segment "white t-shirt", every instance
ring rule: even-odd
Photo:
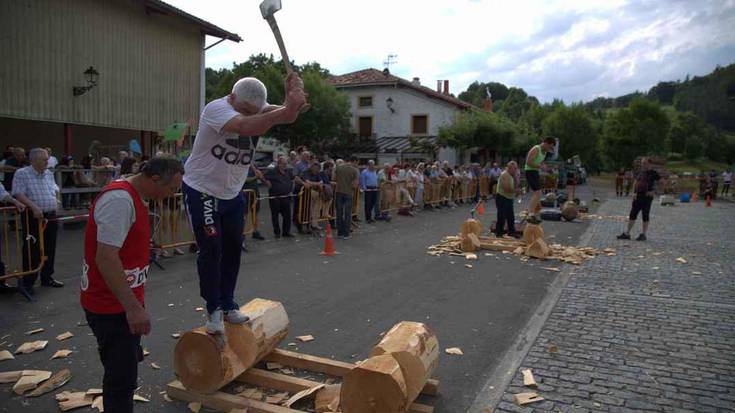
[[[728,172],[726,171],[722,173],[723,179],[724,182],[731,183],[732,181],[732,172]]]
[[[48,160],[47,167],[49,169],[53,169],[57,166],[59,162],[57,158],[55,156],[51,155]]]
[[[233,118],[240,115],[227,101],[227,96],[213,101],[206,105],[200,117],[199,129],[197,133],[191,153],[185,164],[185,174],[183,180],[185,184],[200,192],[208,194],[216,198],[226,200],[235,198],[240,192],[247,177],[253,155],[258,141],[258,137],[241,137],[234,133],[223,132],[224,125]]]

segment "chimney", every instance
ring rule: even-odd
[[[412,83],[417,86],[421,86],[420,79],[419,77],[413,77]]]
[[[441,93],[442,89],[442,80],[437,80],[437,90],[436,88],[437,93]]]
[[[491,98],[490,97],[486,97],[483,103],[483,110],[486,112],[493,112],[493,102]]]
[[[443,93],[446,95],[449,95],[449,80],[444,80],[444,89]]]

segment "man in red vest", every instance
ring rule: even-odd
[[[99,194],[90,208],[84,243],[84,257],[80,300],[86,314],[86,318],[97,340],[100,357],[104,367],[103,390],[104,410],[109,413],[133,412],[133,394],[137,384],[137,364],[144,359],[140,345],[141,335],[148,335],[151,329],[150,318],[144,306],[144,287],[149,267],[151,230],[148,215],[148,205],[144,200],[160,200],[174,195],[180,187],[184,168],[174,157],[162,156],[153,158],[146,163],[138,174],[111,182]]]

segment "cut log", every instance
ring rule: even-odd
[[[572,221],[577,218],[579,214],[577,204],[571,201],[567,201],[564,205],[561,212],[563,219],[567,221]]]
[[[251,321],[246,324],[235,324],[225,323],[226,343],[219,337],[208,334],[203,327],[184,333],[176,345],[174,353],[174,371],[185,387],[196,392],[207,394],[214,392],[233,380],[272,351],[288,334],[289,321],[283,305],[278,302],[256,298],[239,309],[249,316]]]
[[[318,391],[315,397],[315,409],[316,413],[320,413],[339,412],[341,384],[332,384],[332,385],[328,385]]]
[[[475,252],[481,248],[481,244],[478,236],[473,233],[470,233],[462,237],[461,247],[464,252]]]
[[[399,364],[392,355],[386,354],[372,357],[359,364],[344,377],[340,394],[340,405],[344,413],[405,413],[408,407],[407,400],[407,391],[404,378]]]
[[[523,239],[525,244],[530,246],[535,240],[544,237],[544,232],[540,224],[533,224],[527,223],[523,231]]]
[[[532,257],[540,259],[545,259],[550,255],[551,251],[550,249],[542,238],[538,238],[531,244],[529,246],[526,250],[526,255]]]
[[[469,234],[473,234],[479,237],[482,233],[482,227],[481,223],[477,220],[472,218],[469,218],[462,223],[461,228],[461,232],[462,238],[466,237]]]
[[[395,358],[401,368],[407,391],[407,399],[405,405],[409,406],[418,396],[438,364],[440,350],[436,336],[433,331],[424,324],[416,322],[402,321],[388,331],[379,343],[375,345],[371,352],[370,357],[389,354]]]

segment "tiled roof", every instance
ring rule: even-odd
[[[215,25],[188,13],[169,4],[159,0],[144,0],[144,4],[149,8],[166,15],[175,15],[181,17],[186,20],[199,26],[204,34],[227,40],[238,42],[242,41],[239,35],[225,30]]]
[[[425,144],[434,145],[436,141],[436,136],[426,136],[422,137],[382,137],[375,139],[380,153],[403,153],[408,152],[417,153],[421,153],[425,152],[425,149],[418,145]],[[417,145],[411,145],[413,140]]]
[[[444,101],[448,103],[453,104],[463,109],[467,109],[476,108],[471,104],[463,101],[451,96],[440,93],[433,89],[412,83],[412,82],[389,73],[388,74],[373,68],[362,70],[337,76],[332,76],[328,81],[337,88],[344,88],[362,86],[376,86],[381,85],[400,86],[412,89],[420,92],[432,98]]]

